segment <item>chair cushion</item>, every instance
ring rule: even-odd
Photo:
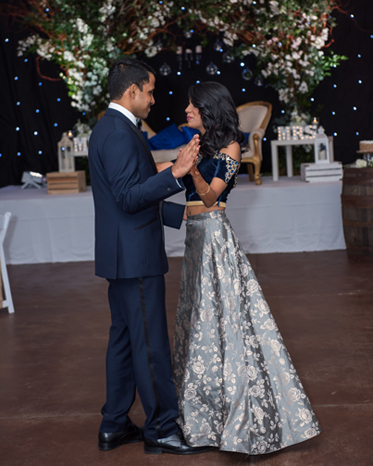
[[[147,140],[149,146],[151,150],[172,149],[176,148],[185,143],[185,138],[183,134],[179,129],[175,123],[157,133],[156,135]]]
[[[200,133],[197,129],[191,128],[190,128],[187,126],[182,126],[181,129],[184,139],[184,143],[187,144],[188,144],[195,134],[199,134]]]

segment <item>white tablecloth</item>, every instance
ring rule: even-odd
[[[249,182],[247,175],[240,175],[238,185],[231,193],[228,199],[227,214],[245,251],[251,253],[295,252],[345,249],[342,223],[340,198],[342,182],[328,182],[311,184],[300,181],[299,177],[290,178],[282,177],[276,183],[269,177],[262,177],[263,183],[261,187]],[[18,186],[8,186],[0,190],[0,213],[10,211],[12,215],[4,247],[7,263],[14,264],[94,260],[94,211],[92,194],[89,186],[86,193],[67,195],[48,195],[46,188],[39,189],[34,188],[22,189]],[[168,256],[182,256],[184,249],[185,225],[179,230],[165,228],[166,249]],[[176,202],[184,203],[184,193],[179,193],[171,199]]]

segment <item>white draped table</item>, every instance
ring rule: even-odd
[[[288,178],[283,176],[275,183],[271,177],[262,177],[263,184],[259,187],[248,181],[247,175],[239,175],[238,185],[231,193],[228,199],[227,214],[245,251],[249,253],[268,253],[314,251],[345,249],[342,222],[340,197],[342,185],[341,181],[309,184],[301,181],[299,177]],[[94,260],[94,213],[92,193],[90,187],[83,193],[68,195],[47,195],[47,188],[37,189],[31,188],[22,190],[20,186],[10,186],[0,189],[0,214],[10,211],[12,215],[4,247],[7,263],[16,264],[81,261]],[[166,249],[168,256],[182,256],[184,251],[185,224],[180,230],[165,228]],[[184,193],[179,193],[171,199],[176,202],[184,203]]]

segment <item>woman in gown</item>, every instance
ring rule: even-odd
[[[236,186],[244,135],[239,129],[238,116],[229,91],[219,83],[207,82],[192,86],[189,90],[189,105],[186,109],[188,126],[201,132],[201,149],[196,165],[183,180],[186,187],[187,213],[185,252],[182,268],[180,293],[175,326],[174,349],[174,373],[180,412],[179,423],[188,444],[195,446],[212,446],[227,451],[232,451],[255,455],[273,452],[316,436],[321,432],[320,427],[253,271],[225,213],[228,194]]]

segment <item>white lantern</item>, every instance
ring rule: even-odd
[[[315,163],[330,163],[329,140],[323,127],[319,126],[315,139],[314,145],[315,155]]]
[[[75,165],[73,149],[73,143],[69,137],[66,132],[64,132],[61,139],[58,143],[58,154],[59,172],[75,172]]]

